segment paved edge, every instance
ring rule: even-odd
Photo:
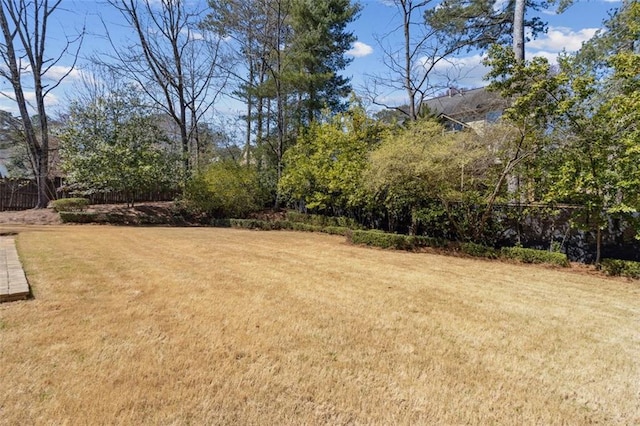
[[[28,299],[30,292],[29,285],[17,253],[15,242],[15,238],[11,236],[0,236],[0,303]]]

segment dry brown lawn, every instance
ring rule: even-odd
[[[98,226],[22,228],[17,245],[35,296],[33,300],[0,305],[0,424],[490,424],[640,424],[640,284],[559,270],[425,254],[386,251],[348,246],[342,238],[316,234],[199,228],[133,228]]]

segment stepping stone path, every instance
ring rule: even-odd
[[[18,256],[15,244],[15,238],[10,236],[0,236],[0,302],[14,301],[27,299],[29,295],[29,286],[27,281],[21,264]]]

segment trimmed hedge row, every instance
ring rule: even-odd
[[[160,225],[167,224],[166,220],[162,218],[151,216],[132,216],[119,213],[89,212],[64,211],[60,211],[59,215],[63,223],[70,223],[85,224],[90,223],[101,224],[124,225]]]
[[[492,259],[497,259],[500,255],[499,251],[492,247],[485,246],[480,244],[470,242],[460,243],[460,251],[468,255],[475,257],[480,257]]]
[[[97,213],[91,212],[60,211],[59,215],[63,223],[107,223],[106,218],[104,214],[101,215]]]
[[[562,253],[518,247],[503,247],[500,251],[501,257],[520,261],[524,263],[549,264],[565,267],[569,266],[569,262],[567,258],[566,254]]]
[[[446,240],[425,236],[413,236],[387,233],[379,230],[354,230],[350,227],[334,225],[322,225],[318,223],[345,223],[346,218],[331,218],[315,215],[307,215],[289,212],[286,218],[291,220],[269,221],[253,219],[216,219],[210,222],[212,226],[260,230],[291,230],[309,232],[321,232],[329,234],[346,236],[350,243],[379,247],[384,249],[413,250],[426,247],[437,248],[447,247],[450,243]],[[503,258],[515,260],[525,263],[549,264],[566,267],[569,263],[566,254],[519,247],[505,247],[499,250],[479,244],[468,242],[459,245],[460,251],[471,256],[494,259]],[[136,224],[155,224],[153,218],[137,218],[133,223],[129,217],[115,213],[97,213],[61,211],[60,215],[62,222],[85,223]],[[608,259],[603,259],[602,264],[603,270],[610,275],[618,275],[634,278],[640,278],[640,262],[636,262]]]
[[[293,211],[286,212],[286,220],[290,222],[301,223],[325,228],[328,227],[333,227],[356,229],[361,229],[362,227],[353,219],[345,217],[334,217],[312,214],[301,213]]]
[[[77,212],[86,210],[90,204],[90,200],[85,198],[66,198],[62,199],[51,201],[50,205],[52,209],[56,212]]]
[[[566,255],[562,253],[544,251],[519,247],[506,247],[499,250],[474,243],[463,243],[459,246],[461,251],[471,256],[489,258],[493,259],[502,258],[516,260],[526,263],[542,263],[566,267],[569,263]],[[360,244],[388,249],[409,250],[413,250],[425,247],[442,248],[448,245],[447,241],[435,238],[422,236],[412,236],[386,233],[374,230],[375,231],[353,231],[350,236],[350,242],[354,244]]]
[[[413,250],[425,247],[445,247],[447,242],[440,239],[424,236],[411,236],[407,235],[386,233],[378,230],[370,230],[366,231],[360,230],[354,230],[349,236],[349,241],[354,244],[361,244],[383,248],[389,248],[401,250]]]
[[[267,221],[252,219],[229,219],[225,220],[217,220],[212,222],[213,226],[228,227],[242,229],[265,230],[265,231],[276,230],[290,230],[308,232],[320,232],[335,235],[347,235],[351,230],[345,227],[331,226],[324,227],[301,222],[283,221]]]
[[[613,276],[621,276],[636,279],[640,279],[640,262],[615,259],[602,259],[601,263],[601,267],[604,272],[608,275]]]

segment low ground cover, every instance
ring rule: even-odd
[[[0,382],[4,391],[0,405],[0,424],[90,423],[100,418],[108,423],[331,424],[355,423],[400,424],[534,423],[539,424],[640,423],[640,335],[640,290],[637,283],[538,267],[419,253],[372,250],[346,244],[343,237],[311,233],[255,231],[213,228],[137,228],[90,226],[19,228],[18,248],[35,296],[31,301],[0,305]]]

